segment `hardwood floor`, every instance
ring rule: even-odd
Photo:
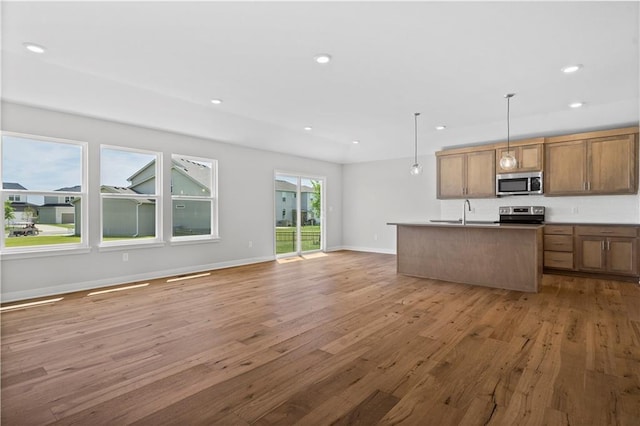
[[[2,425],[82,424],[87,425],[139,424],[144,425],[179,424],[265,425],[276,424],[529,425],[640,425],[640,286],[630,283],[545,275],[540,293],[533,294],[420,279],[395,274],[396,256],[369,253],[339,252],[307,260],[261,264],[215,271],[206,276],[171,282],[156,279],[147,286],[89,296],[86,292],[67,295],[61,301],[1,313]]]

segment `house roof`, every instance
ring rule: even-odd
[[[115,186],[101,185],[101,193],[121,194],[125,195],[129,194],[130,195],[141,195],[131,188]],[[154,203],[154,200],[142,199],[135,199],[142,203]],[[77,199],[72,202],[74,203],[79,200]]]
[[[57,189],[54,191],[67,192],[80,192],[81,190],[81,185],[74,185],[76,186],[69,187],[65,187]]]
[[[297,187],[296,185],[286,181],[276,179],[275,183],[275,187],[277,191],[290,192],[297,192]],[[311,193],[315,190],[311,187],[303,185],[301,188],[301,192],[306,193]]]
[[[10,182],[3,182],[3,189],[16,190],[26,190],[28,189],[18,183]]]
[[[172,161],[174,169],[182,172],[204,188],[210,190],[211,176],[212,171],[211,168],[201,163],[182,158],[177,159],[173,157]]]
[[[30,207],[34,209],[37,209],[41,206],[32,203],[26,202],[11,202],[11,207],[17,212],[22,212],[26,209],[24,208]]]

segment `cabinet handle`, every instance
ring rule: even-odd
[[[590,181],[588,182],[587,183],[587,190],[591,191],[589,190],[591,190],[591,185]]]
[[[586,182],[583,182],[583,190],[585,190],[586,192],[587,186]]]
[[[605,242],[603,239],[601,242],[601,250],[604,251],[605,249]]]
[[[611,251],[610,250],[610,242],[611,241],[607,240],[607,250]]]

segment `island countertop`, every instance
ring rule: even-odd
[[[542,237],[544,225],[479,223],[466,223],[406,222],[391,222],[387,224],[397,226],[397,271],[402,274],[419,277],[497,288],[537,293],[542,279],[543,255]]]
[[[424,222],[388,222],[387,225],[401,225],[406,226],[429,227],[433,227],[476,228],[507,229],[542,229],[545,224],[511,224],[477,221],[468,221],[464,226],[461,222],[445,221],[432,222],[430,221],[426,221]]]

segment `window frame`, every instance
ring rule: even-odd
[[[163,205],[163,194],[162,189],[163,175],[162,171],[163,167],[163,156],[162,152],[105,144],[101,144],[99,148],[99,181],[97,186],[99,194],[99,239],[98,248],[101,250],[116,249],[124,247],[143,246],[156,246],[163,243],[162,231]],[[103,163],[102,162],[104,149],[109,150],[121,151],[155,156],[155,194],[129,194],[103,193],[101,189],[103,185],[102,178]],[[147,200],[151,199],[155,200],[155,238],[131,239],[123,239],[104,241],[104,199],[119,200]]]
[[[19,195],[21,199],[27,200],[29,195],[42,197],[49,196],[57,197],[64,196],[74,196],[81,200],[80,213],[81,217],[80,238],[80,243],[51,244],[28,246],[6,247],[6,239],[4,231],[4,213],[3,217],[3,231],[0,236],[0,251],[3,256],[20,257],[29,257],[48,256],[53,254],[83,253],[90,252],[89,239],[89,213],[88,203],[89,199],[88,182],[88,163],[89,159],[88,142],[75,140],[51,137],[18,132],[0,131],[0,180],[4,180],[3,170],[4,156],[4,137],[12,137],[40,142],[80,146],[81,192],[45,190],[34,190],[4,189],[4,185],[0,185],[0,199],[2,203],[12,195]]]
[[[170,198],[170,216],[169,220],[170,224],[171,235],[170,239],[171,243],[184,243],[202,241],[217,241],[221,238],[219,237],[218,216],[218,164],[217,159],[172,153],[170,159],[169,182],[170,186],[169,190]],[[173,159],[176,157],[196,162],[211,163],[211,171],[210,196],[188,195],[173,195]],[[210,215],[211,219],[210,226],[210,233],[206,234],[174,236],[174,201],[181,201],[179,200],[192,201],[202,201],[209,200],[211,203],[211,208]]]

